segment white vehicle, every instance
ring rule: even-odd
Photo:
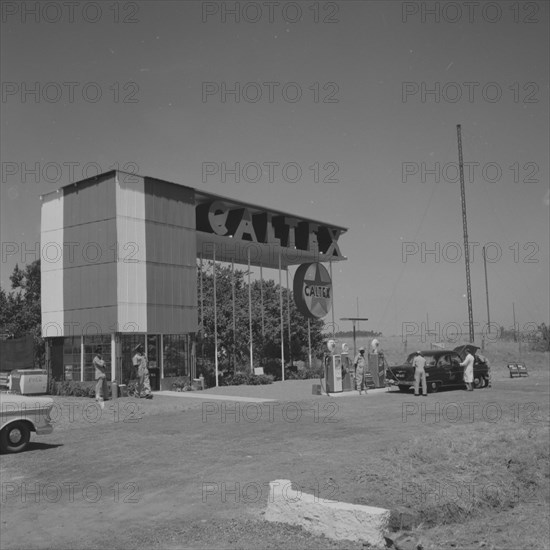
[[[8,393],[0,393],[0,448],[1,452],[16,453],[25,450],[29,444],[32,430],[38,435],[53,433],[53,428],[50,415],[54,403],[52,398],[46,397],[40,397],[26,396]]]

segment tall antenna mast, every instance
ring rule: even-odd
[[[469,324],[469,341],[474,344],[474,330],[471,289],[470,274],[470,265],[467,226],[465,191],[464,176],[461,132],[461,125],[457,125],[458,150],[459,158],[459,167],[461,190],[462,214],[463,226],[465,259],[466,271],[467,295]]]
[[[491,331],[491,325],[490,316],[489,301],[488,280],[487,276],[486,253],[486,249],[484,245],[483,248],[483,255],[484,265],[485,279],[486,295],[487,315],[488,327],[488,331],[487,331],[490,335]]]

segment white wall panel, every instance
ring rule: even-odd
[[[147,332],[147,306],[146,263],[145,212],[144,181],[141,177],[123,178],[119,176],[117,180],[116,200],[117,204],[117,237],[119,253],[117,265],[117,283],[118,321],[121,332],[127,326],[137,327],[136,332]]]
[[[42,203],[41,214],[41,303],[43,336],[53,335],[58,336],[63,336],[64,314],[63,285],[64,281],[63,272],[63,242],[64,238],[63,225],[63,193],[45,195]],[[61,333],[56,335],[53,331],[55,326],[60,328]]]

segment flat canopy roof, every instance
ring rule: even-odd
[[[341,261],[346,259],[339,250],[338,239],[341,234],[346,232],[348,228],[321,221],[219,195],[157,178],[133,174],[118,170],[113,170],[66,185],[59,189],[84,185],[111,177],[123,176],[127,183],[131,177],[138,181],[158,182],[185,188],[193,192],[195,203],[197,248],[197,256],[206,259],[214,259],[218,261],[257,265],[274,268],[313,262]]]
[[[196,198],[197,204],[201,204],[217,200],[230,204],[239,205],[252,211],[256,211],[260,213],[266,212],[267,208],[263,206],[256,205],[232,198],[194,189]],[[286,212],[270,208],[267,210],[275,216],[284,216],[298,219],[301,221],[327,226],[341,231],[342,233],[347,232],[348,228],[317,220],[312,219]]]
[[[265,212],[267,207],[256,205],[236,199],[196,189],[186,185],[166,180],[159,180],[171,184],[193,189],[198,204],[216,200],[242,206],[254,210]],[[58,189],[41,195],[43,197],[56,193],[61,189],[77,186],[91,182],[97,179],[102,179],[108,176],[119,174],[143,178],[158,179],[151,176],[143,176],[138,174],[125,172],[120,170],[113,170],[104,172],[92,177],[67,184]],[[335,229],[339,229],[342,233],[347,232],[348,228],[330,223],[303,217],[294,214],[273,209],[268,210],[275,215],[291,217],[305,221],[325,225]]]

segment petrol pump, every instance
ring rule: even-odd
[[[329,393],[343,392],[342,379],[342,356],[334,353],[336,346],[336,342],[333,340],[328,340],[327,345],[329,353],[325,353],[324,360],[324,372],[326,384],[326,392]]]
[[[341,353],[342,375],[342,381],[343,391],[350,391],[353,389],[352,370],[352,361],[349,356],[349,348],[348,344],[344,342],[341,347],[342,349]]]

